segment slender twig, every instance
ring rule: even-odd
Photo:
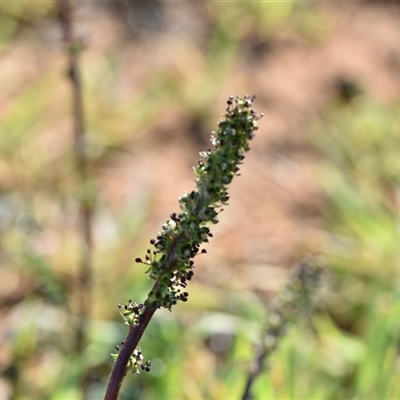
[[[116,400],[118,396],[123,379],[129,371],[128,364],[129,364],[129,360],[137,346],[157,308],[157,306],[150,306],[145,309],[142,315],[141,323],[137,326],[131,325],[126,339],[125,340],[114,365],[109,381],[105,397],[105,400]]]
[[[313,306],[313,299],[316,290],[319,285],[322,268],[320,263],[314,260],[310,260],[301,264],[296,270],[290,281],[279,297],[276,306],[270,308],[267,320],[253,362],[251,363],[241,400],[253,400],[252,389],[257,377],[264,371],[269,368],[268,359],[273,352],[277,349],[280,338],[286,334],[288,323],[300,314],[309,314]]]
[[[81,42],[74,36],[73,26],[72,9],[69,0],[57,0],[58,14],[62,29],[64,42],[67,50],[68,62],[68,75],[72,90],[73,125],[74,147],[76,166],[80,187],[79,210],[79,228],[81,239],[81,243],[82,253],[76,282],[78,311],[78,325],[76,331],[76,337],[75,348],[78,354],[82,354],[86,346],[87,338],[87,326],[89,321],[92,279],[92,234],[93,194],[90,188],[90,179],[88,171],[88,166],[84,133],[84,120],[81,76],[79,66],[79,57],[82,46]]]
[[[231,97],[223,120],[219,122],[217,131],[213,133],[212,141],[214,148],[201,153],[202,159],[194,170],[198,178],[196,182],[197,190],[183,195],[179,200],[181,214],[173,213],[156,238],[149,241],[154,247],[153,251],[148,250],[144,261],[139,258],[135,261],[147,265],[149,275],[155,282],[144,303],[139,305],[130,301],[124,305],[119,306],[121,314],[130,327],[127,337],[118,353],[108,384],[105,400],[116,400],[123,380],[128,371],[138,372],[138,367],[147,370],[150,364],[142,362],[142,356],[137,347],[142,336],[156,310],[161,307],[171,309],[179,301],[187,301],[188,293],[180,290],[186,287],[193,275],[193,259],[200,251],[200,244],[207,242],[212,235],[205,225],[218,223],[218,208],[228,203],[227,186],[238,172],[245,152],[249,150],[249,142],[258,126],[256,122],[260,117],[252,108],[253,97],[247,96],[241,99]]]
[[[245,386],[244,392],[241,398],[243,400],[252,400],[251,390],[256,379],[260,374],[264,368],[264,361],[266,358],[268,353],[265,349],[261,349],[251,365]]]

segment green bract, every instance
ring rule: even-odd
[[[245,152],[249,150],[249,142],[253,137],[253,133],[257,128],[257,120],[261,117],[252,108],[254,97],[247,96],[243,98],[229,98],[226,111],[211,139],[214,148],[200,153],[202,158],[193,170],[197,177],[196,184],[197,190],[184,194],[179,200],[181,212],[171,214],[170,218],[163,226],[156,239],[151,240],[152,250],[148,249],[144,262],[140,258],[136,260],[149,266],[148,271],[150,278],[156,281],[144,304],[171,309],[179,300],[187,301],[188,293],[183,290],[193,275],[194,264],[192,259],[199,253],[201,244],[207,242],[212,235],[206,225],[218,223],[218,208],[227,203],[228,199],[227,186],[239,170],[239,165],[243,161]],[[127,311],[132,311],[138,315],[123,315],[127,322],[133,324],[138,323],[143,307],[128,307]]]

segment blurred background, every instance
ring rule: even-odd
[[[82,188],[73,136],[72,96],[68,73],[68,62],[55,2],[1,2],[0,12],[0,399],[102,399],[113,362],[110,355],[127,334],[116,305],[131,300],[142,303],[151,286],[143,266],[133,260],[144,255],[149,243],[171,213],[178,210],[178,197],[194,188],[193,168],[226,106],[228,95],[255,94],[255,109],[265,115],[238,177],[230,187],[230,201],[213,230],[214,238],[207,247],[207,255],[198,256],[188,302],[157,313],[140,345],[146,359],[153,361],[151,372],[125,378],[121,399],[240,399],[268,309],[300,260],[316,253],[324,256],[330,275],[322,284],[314,312],[296,319],[254,387],[255,399],[400,399],[399,319],[400,307],[399,185],[400,179],[400,5],[375,1],[345,3],[292,1],[288,2],[150,1],[73,2],[74,33],[85,45],[80,54],[89,188]],[[93,217],[92,282],[87,288],[87,324],[84,350],[76,344],[76,328],[82,306],[76,288],[84,246],[78,224],[83,191],[90,190]]]

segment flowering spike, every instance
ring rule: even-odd
[[[180,213],[172,213],[169,220],[164,224],[156,239],[151,239],[150,244],[155,248],[152,252],[147,250],[144,263],[139,257],[136,261],[149,265],[148,274],[156,283],[144,304],[170,309],[178,300],[187,301],[187,296],[178,295],[178,288],[183,285],[187,286],[186,280],[192,279],[193,258],[198,254],[206,253],[205,249],[200,250],[200,245],[207,242],[212,235],[206,225],[218,223],[217,216],[229,199],[227,188],[233,177],[237,175],[245,153],[249,150],[249,143],[257,129],[257,121],[260,117],[252,108],[254,96],[246,96],[242,98],[230,96],[228,100],[224,117],[218,124],[218,129],[212,132],[212,143],[214,147],[200,153],[202,158],[194,169],[194,173],[197,177],[196,184],[197,189],[186,193],[179,198]]]
[[[214,147],[201,154],[202,158],[194,169],[196,177],[196,190],[186,193],[179,198],[180,213],[172,213],[156,237],[149,242],[154,248],[146,252],[145,261],[137,257],[136,262],[148,265],[149,278],[155,281],[144,303],[139,305],[130,301],[123,305],[119,305],[119,310],[126,324],[130,325],[129,332],[125,343],[117,354],[112,354],[115,362],[105,397],[113,400],[128,369],[137,374],[140,369],[148,371],[150,367],[150,362],[143,362],[143,357],[137,345],[156,310],[161,307],[170,310],[179,301],[186,302],[189,296],[188,292],[181,292],[192,278],[194,265],[193,259],[197,254],[206,252],[199,249],[212,235],[206,225],[218,223],[217,215],[222,211],[221,206],[227,204],[228,199],[227,186],[237,174],[245,154],[249,149],[249,143],[257,129],[257,121],[260,117],[252,108],[254,97],[248,96],[242,98],[230,96],[224,117],[218,124],[218,129],[212,133],[211,141]]]

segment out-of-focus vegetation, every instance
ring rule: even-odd
[[[327,307],[331,321],[329,325],[337,332],[337,346],[344,346],[342,354],[338,351],[336,369],[341,387],[337,389],[338,396],[352,398],[381,398],[390,399],[399,397],[400,389],[396,377],[399,371],[398,360],[399,321],[397,317],[400,304],[399,291],[399,234],[398,227],[399,215],[398,188],[400,175],[397,163],[400,135],[399,104],[385,106],[366,96],[356,96],[350,103],[331,109],[318,125],[317,132],[313,138],[325,157],[319,169],[320,182],[327,194],[326,218],[328,229],[328,253],[336,274],[336,281],[327,297]]]
[[[152,50],[131,59],[134,81],[126,73],[128,43],[109,37],[88,39],[81,61],[85,91],[86,126],[93,188],[96,192],[95,219],[94,283],[88,346],[83,355],[74,351],[74,330],[77,308],[74,285],[81,248],[77,225],[79,186],[71,134],[71,101],[59,31],[53,3],[13,2],[0,4],[0,261],[0,399],[33,399],[70,400],[82,398],[84,380],[88,399],[97,399],[103,396],[112,361],[110,354],[126,333],[116,305],[127,300],[142,301],[150,284],[133,258],[144,253],[153,232],[148,232],[149,210],[153,209],[152,191],[145,186],[122,201],[105,184],[118,176],[113,170],[115,157],[127,154],[134,157],[141,152],[135,146],[164,114],[184,107],[186,126],[201,139],[211,126],[213,108],[229,85],[231,73],[245,63],[243,53],[254,58],[280,33],[292,31],[314,44],[325,39],[327,23],[311,3],[234,2],[230,4],[208,1],[203,11],[208,30],[201,44],[174,36],[174,64],[160,62],[147,70],[141,70],[140,57],[148,57]],[[392,399],[400,397],[398,344],[399,336],[399,202],[398,197],[400,140],[399,105],[385,106],[364,95],[349,102],[330,105],[322,118],[313,125],[312,141],[322,152],[318,176],[326,195],[325,218],[326,256],[332,276],[320,295],[317,310],[307,318],[296,320],[270,361],[271,369],[258,378],[254,390],[256,399]],[[207,287],[193,281],[190,288],[190,302],[178,306],[173,314],[160,310],[141,343],[146,359],[152,359],[152,372],[126,378],[121,399],[240,399],[256,343],[264,325],[266,311],[264,302],[254,293]],[[86,8],[86,13],[96,13],[96,6]]]

